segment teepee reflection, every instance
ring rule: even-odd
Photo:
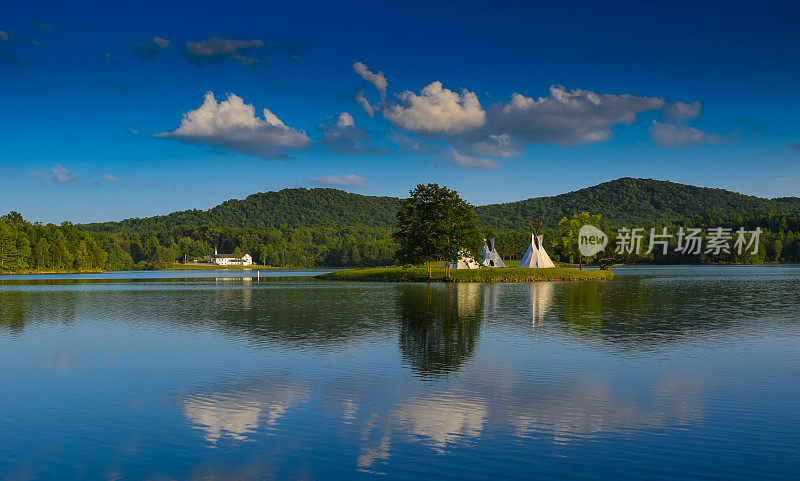
[[[541,325],[546,315],[549,310],[553,300],[554,288],[554,284],[550,282],[535,282],[530,284],[530,298],[532,318],[531,329],[535,330],[537,326]]]

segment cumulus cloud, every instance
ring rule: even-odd
[[[487,170],[495,170],[500,168],[499,164],[493,160],[484,158],[469,156],[461,153],[454,149],[452,149],[440,155],[441,160],[456,167],[468,169]]]
[[[388,141],[396,145],[401,154],[430,154],[435,150],[431,144],[405,135],[395,130],[391,130],[386,137]]]
[[[4,41],[8,41],[9,39],[9,38],[8,34],[4,31],[0,31],[0,40]]]
[[[653,121],[649,131],[652,140],[659,146],[670,149],[707,144],[717,144],[726,141],[720,134],[711,132],[706,132],[693,127],[669,124],[657,121]]]
[[[354,126],[354,119],[349,113],[345,112],[341,112],[337,119],[336,125],[339,127],[345,127]]]
[[[56,163],[52,169],[46,172],[39,170],[29,172],[29,177],[36,179],[44,180],[60,184],[72,184],[78,182],[83,176],[76,174],[64,167],[60,163]]]
[[[476,94],[464,89],[460,94],[442,87],[442,83],[437,81],[425,86],[419,95],[409,90],[396,95],[400,102],[388,102],[383,109],[383,116],[399,127],[426,135],[459,135],[480,128],[486,121],[486,113],[482,108]]]
[[[636,114],[663,108],[664,102],[661,98],[649,97],[640,97],[632,95],[597,94],[591,91],[578,89],[567,91],[563,86],[555,85],[550,88],[550,96],[536,99],[515,93],[508,102],[496,104],[490,109],[487,128],[493,134],[509,134],[524,142],[539,143],[554,143],[567,146],[577,145],[582,143],[603,141],[610,138],[612,126],[619,124],[631,125],[636,119]]]
[[[353,67],[358,74],[366,81],[372,84],[379,92],[382,100],[386,100],[386,92],[388,85],[388,83],[382,71],[379,71],[377,74],[370,71],[364,63],[360,62],[355,62]]]
[[[356,92],[355,99],[362,107],[369,116],[373,118],[375,109],[364,96],[364,89],[360,89]]]
[[[374,147],[371,143],[371,139],[368,133],[362,128],[355,125],[353,118],[348,112],[341,112],[335,121],[324,123],[319,126],[323,133],[320,143],[327,149],[335,153],[344,154],[369,153],[381,153],[382,151]]]
[[[190,42],[186,44],[185,55],[189,60],[202,65],[206,63],[226,58],[230,58],[238,61],[243,65],[251,65],[259,61],[257,58],[243,55],[239,51],[264,46],[264,42],[259,39],[248,41],[235,40],[216,37],[212,37],[198,42]]]
[[[143,59],[147,59],[154,58],[168,47],[170,43],[170,41],[166,39],[158,37],[153,37],[139,42],[136,47],[136,52],[139,57]]]
[[[469,153],[478,156],[493,156],[506,158],[520,156],[525,147],[508,134],[491,134],[483,139],[465,142],[465,147]]]
[[[359,176],[352,174],[346,174],[344,175],[329,175],[318,177],[313,177],[309,180],[314,184],[324,186],[347,187],[369,187],[370,185],[364,177]]]
[[[697,101],[690,103],[678,101],[665,104],[663,121],[678,121],[692,119],[696,119],[700,114],[702,105],[701,102]]]
[[[102,178],[108,182],[113,183],[118,181],[119,180],[115,175],[107,173],[102,174]]]
[[[263,119],[256,117],[253,105],[244,103],[241,98],[233,94],[229,94],[227,100],[218,103],[212,92],[207,92],[203,104],[197,109],[184,114],[180,126],[175,130],[154,135],[157,137],[177,139],[188,143],[221,147],[230,150],[267,159],[285,158],[290,151],[306,150],[310,142],[309,138],[304,132],[288,127],[268,109],[263,109]]]

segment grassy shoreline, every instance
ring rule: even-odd
[[[205,265],[191,264],[184,265],[182,264],[176,264],[176,265],[162,269],[157,270],[255,270],[278,269],[290,269],[286,267],[278,267],[258,265],[240,266]]]
[[[443,269],[432,269],[432,279],[427,279],[427,272],[425,268],[380,267],[370,268],[346,269],[314,276],[318,279],[342,281],[401,282],[525,282],[550,281],[593,280],[613,279],[614,275],[610,270],[582,270],[560,267],[545,269],[518,267],[451,270],[451,279],[445,278]]]
[[[0,275],[30,275],[63,274],[90,274],[107,272],[99,269],[93,269],[77,270],[73,269],[65,270],[56,270],[48,269],[44,270],[26,269],[27,270],[11,271],[0,271]]]

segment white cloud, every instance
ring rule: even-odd
[[[689,126],[669,124],[657,121],[653,121],[649,131],[652,140],[659,146],[670,149],[706,144],[716,144],[725,142],[725,140],[719,133],[707,132]]]
[[[216,37],[212,37],[198,42],[190,42],[186,44],[186,54],[189,59],[201,64],[205,62],[227,57],[238,61],[244,65],[250,65],[260,61],[256,58],[242,55],[238,52],[243,49],[247,49],[264,46],[264,42],[259,39],[248,41],[235,40]]]
[[[203,104],[197,109],[184,114],[181,124],[176,130],[155,135],[156,137],[171,138],[194,144],[217,146],[230,150],[265,158],[285,158],[290,151],[306,150],[311,141],[305,133],[286,126],[280,119],[267,109],[263,109],[263,119],[256,117],[253,105],[244,103],[241,98],[233,94],[229,94],[227,100],[217,103],[212,92],[207,92]]]
[[[454,149],[452,149],[440,155],[440,157],[443,161],[459,168],[483,170],[495,170],[500,168],[499,164],[493,160],[484,158],[468,156],[461,153]]]
[[[341,112],[335,121],[330,121],[319,126],[323,133],[320,143],[327,149],[335,153],[344,154],[369,153],[383,153],[383,151],[374,147],[371,143],[370,137],[364,129],[355,125],[353,117],[348,112]]]
[[[63,184],[70,184],[76,182],[81,179],[82,175],[78,175],[62,166],[59,162],[50,171],[51,180],[58,183]]]
[[[476,94],[464,89],[460,94],[442,87],[442,83],[437,81],[430,84],[422,89],[420,96],[408,90],[396,95],[400,103],[388,102],[383,110],[383,116],[397,126],[423,134],[436,135],[459,135],[480,128],[486,122],[486,113],[482,108]]]
[[[487,138],[475,141],[467,142],[465,146],[470,153],[477,156],[493,156],[506,158],[520,156],[524,148],[521,144],[508,134],[490,134]]]
[[[363,89],[360,89],[356,92],[355,99],[362,107],[369,116],[373,118],[375,109],[364,96],[364,92]]]
[[[108,182],[113,183],[118,181],[119,179],[115,175],[107,173],[103,173],[105,174],[102,174],[102,178]]]
[[[637,113],[661,109],[665,102],[660,98],[629,95],[597,94],[591,91],[578,89],[570,91],[559,85],[553,85],[550,90],[550,96],[537,99],[514,93],[508,102],[496,104],[489,112],[488,129],[493,134],[509,134],[526,143],[554,143],[567,146],[607,140],[611,134],[611,127],[617,124],[629,125],[635,122]]]
[[[82,176],[70,171],[59,163],[56,163],[50,171],[46,172],[39,170],[32,171],[28,174],[31,178],[49,181],[61,184],[73,184],[80,180]]]
[[[169,45],[170,44],[169,40],[158,37],[152,37],[152,42],[157,45],[161,50],[166,49]]]
[[[136,49],[137,54],[143,59],[147,59],[155,57],[170,45],[170,41],[160,37],[153,37],[141,41],[137,44]]]
[[[353,67],[358,74],[366,81],[374,85],[379,92],[382,100],[385,100],[388,83],[382,71],[379,71],[377,74],[370,71],[364,63],[360,62],[355,62]]]
[[[396,145],[400,153],[407,154],[428,154],[435,150],[430,143],[423,142],[418,139],[413,138],[403,134],[395,130],[391,130],[386,137],[388,141]]]
[[[690,103],[680,101],[672,102],[665,105],[663,121],[677,121],[691,119],[696,119],[700,114],[702,106],[701,102],[697,101]]]
[[[343,175],[329,175],[318,177],[313,177],[309,180],[316,185],[342,187],[369,187],[370,185],[367,180],[363,177],[352,174],[347,174]]]
[[[349,113],[345,112],[341,112],[338,117],[336,125],[339,127],[343,127],[354,126],[354,119]]]

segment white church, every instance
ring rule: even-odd
[[[251,254],[246,254],[241,258],[237,258],[230,254],[218,254],[215,247],[215,252],[207,262],[222,266],[248,266],[253,264]]]

